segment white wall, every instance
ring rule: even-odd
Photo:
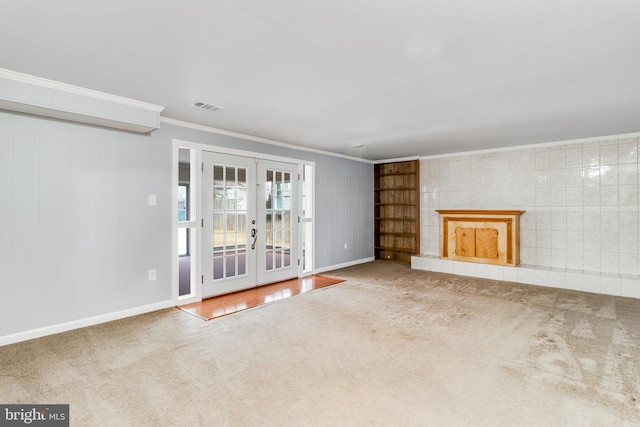
[[[170,150],[160,149],[151,137],[0,112],[0,222],[2,229],[0,240],[0,335],[40,328],[171,299],[171,288],[169,284],[171,255],[164,242],[170,233],[171,217],[169,213],[170,175],[164,171],[171,167]],[[152,268],[158,269],[159,282],[148,282],[146,271]],[[147,194],[157,194],[157,207],[147,207]]]
[[[172,223],[172,138],[312,161],[316,163],[316,260],[318,269],[373,257],[373,168],[371,164],[169,125],[149,135],[143,135],[0,111],[0,345],[172,305],[172,263],[176,260],[171,251]],[[149,269],[157,269],[157,281],[148,281]],[[147,206],[150,193],[157,196],[157,206]],[[343,250],[345,241],[350,249]]]
[[[509,268],[503,270],[510,280],[525,271],[537,277],[522,277],[526,282],[620,295],[640,297],[640,284],[637,280],[640,270],[640,225],[638,137],[620,138],[611,137],[588,142],[552,144],[531,148],[522,148],[421,159],[421,234],[423,255],[438,257],[440,252],[440,222],[435,209],[469,208],[476,209],[519,209],[527,211],[521,217],[521,264],[526,268],[516,272]]]

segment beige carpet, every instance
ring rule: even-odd
[[[336,285],[207,322],[175,309],[167,310],[0,348],[0,403],[70,403],[72,426],[459,426],[627,426],[640,424],[640,301],[411,270],[406,265],[381,261],[329,273],[348,280]]]

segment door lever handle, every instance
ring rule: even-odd
[[[251,236],[254,239],[250,249],[254,250],[255,248],[256,243],[257,239],[257,232],[256,228],[252,228],[251,232]]]

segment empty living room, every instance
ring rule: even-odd
[[[635,426],[640,422],[640,58],[640,1],[536,2],[338,1],[138,2],[30,2],[6,0],[0,18],[0,426]]]

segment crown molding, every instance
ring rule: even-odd
[[[39,86],[64,92],[97,99],[105,101],[119,104],[159,113],[163,111],[165,107],[136,100],[76,86],[9,70],[0,68],[0,78],[4,78],[26,84]]]
[[[373,164],[373,161],[323,150],[306,147],[255,136],[241,133],[188,122],[171,118],[164,116],[160,116],[161,123],[168,124],[200,131],[239,138],[269,145],[272,145],[296,150],[309,152],[361,162],[371,164]]]

